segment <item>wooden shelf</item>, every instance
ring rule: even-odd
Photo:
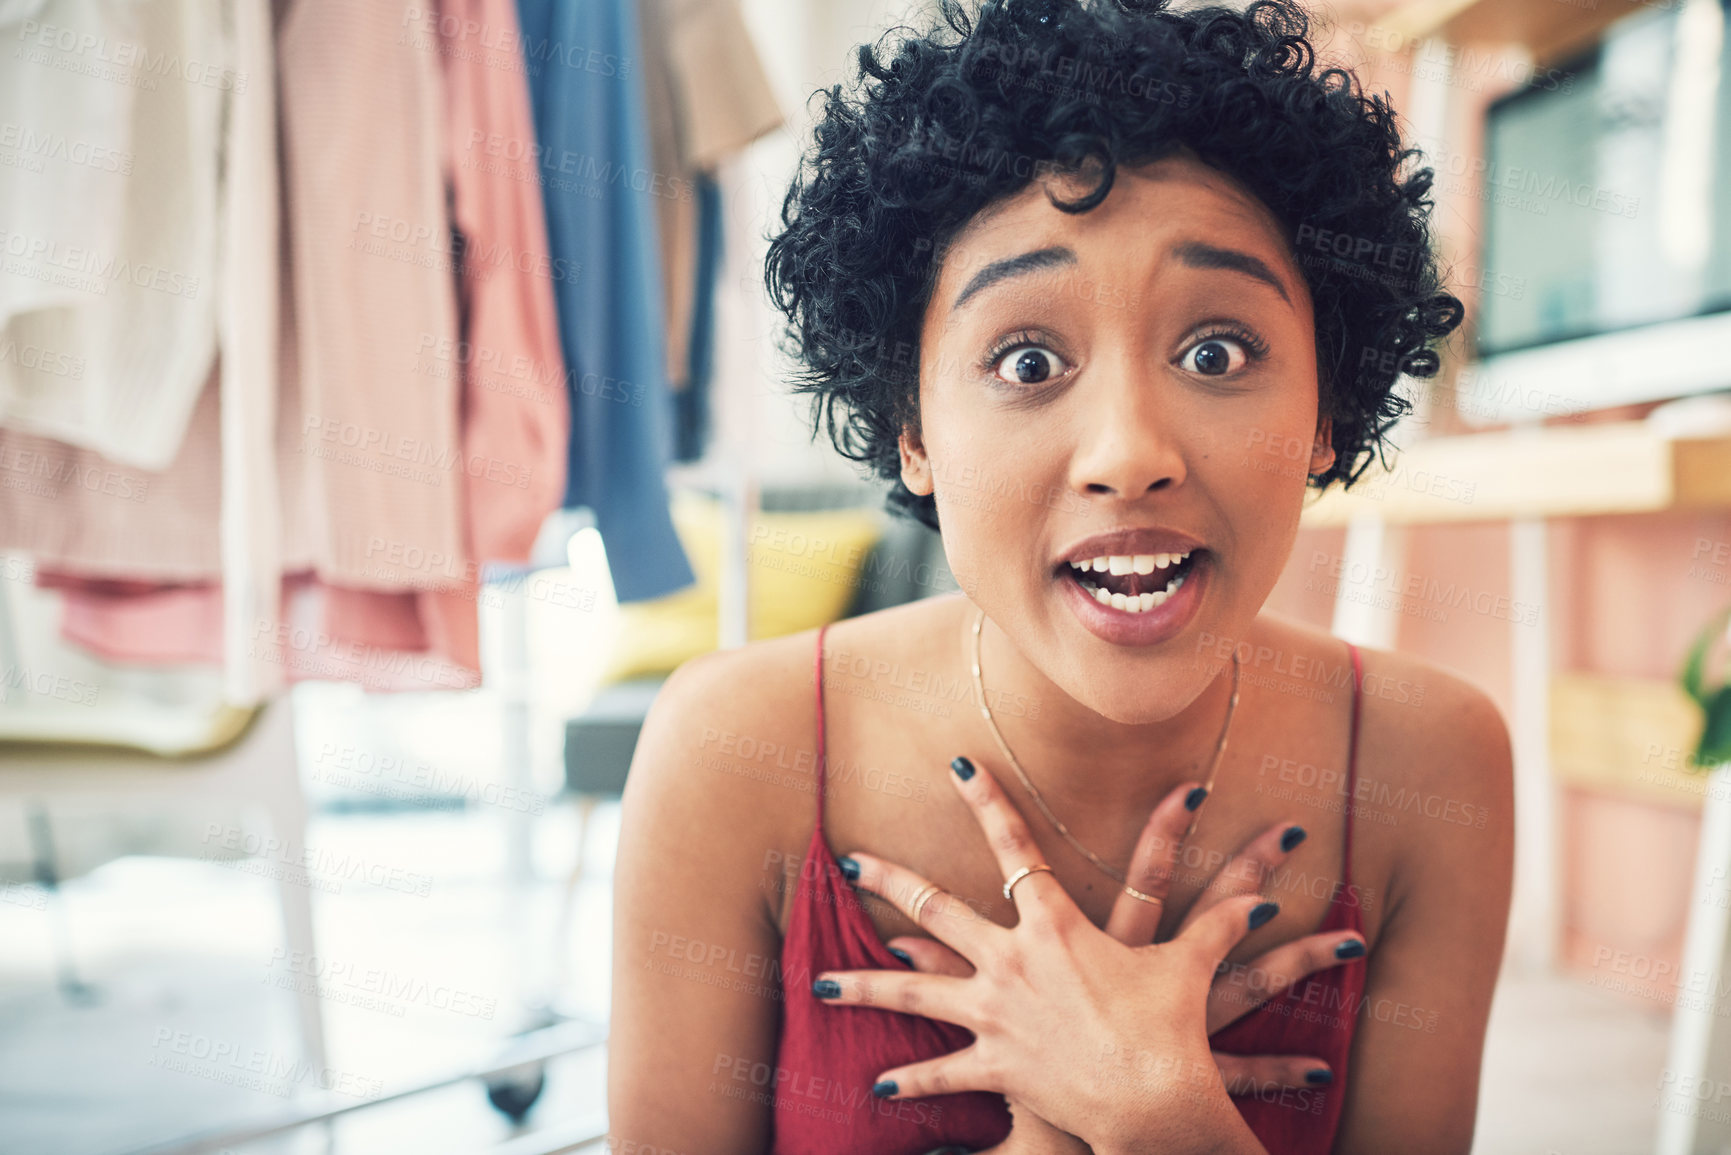
[[[1579,673],[1559,673],[1552,678],[1550,702],[1550,749],[1553,775],[1564,784],[1607,792],[1653,804],[1700,811],[1709,778],[1705,771],[1690,769],[1687,761],[1701,733],[1703,718],[1699,706],[1673,681],[1610,677]]]
[[[1399,35],[1404,40],[1437,37],[1455,44],[1518,44],[1526,46],[1540,66],[1552,65],[1586,47],[1613,21],[1644,6],[1641,0],[1410,0],[1393,6],[1376,21],[1379,26]]]
[[[1379,517],[1388,524],[1439,524],[1653,512],[1680,509],[1731,508],[1731,437],[1671,440],[1657,436],[1639,421],[1566,426],[1444,437],[1421,441],[1391,456],[1391,471],[1375,466],[1348,491],[1336,487],[1310,501],[1302,518],[1305,527],[1343,526],[1362,516]]]

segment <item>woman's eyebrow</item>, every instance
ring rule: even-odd
[[[1214,246],[1202,242],[1192,241],[1179,244],[1172,251],[1179,261],[1189,267],[1199,269],[1220,269],[1242,273],[1272,286],[1290,306],[1291,300],[1282,282],[1264,261],[1248,253]]]
[[[1031,271],[1065,265],[1074,265],[1078,262],[1075,252],[1066,246],[1052,246],[988,263],[973,276],[953,303],[950,311],[952,315],[972,296],[1001,280]]]

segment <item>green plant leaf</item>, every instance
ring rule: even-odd
[[[1704,708],[1707,704],[1707,696],[1704,685],[1704,669],[1706,653],[1712,642],[1724,629],[1731,611],[1725,611],[1715,616],[1699,634],[1689,650],[1680,678],[1683,689]]]
[[[1698,766],[1705,768],[1731,760],[1731,688],[1722,686],[1704,703],[1705,725],[1695,753],[1695,760]]]

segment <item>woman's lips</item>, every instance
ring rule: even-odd
[[[1180,633],[1196,614],[1212,568],[1212,556],[1207,550],[1197,550],[1179,571],[1183,581],[1159,604],[1144,610],[1129,610],[1102,603],[1082,585],[1085,575],[1067,564],[1063,565],[1057,578],[1066,600],[1083,625],[1102,640],[1119,645],[1153,645],[1166,641]]]

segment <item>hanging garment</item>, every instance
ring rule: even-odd
[[[398,504],[447,505],[456,523],[463,462],[402,431],[455,422],[455,381],[445,382],[443,402],[411,370],[378,378],[396,388],[366,455],[342,444],[360,424],[352,417],[317,425],[304,417],[335,378],[301,379],[294,295],[277,293],[279,261],[274,63],[267,0],[225,0],[218,8],[232,24],[241,66],[253,83],[233,95],[223,161],[221,360],[204,384],[177,455],[162,471],[138,471],[58,441],[0,429],[0,544],[35,554],[42,579],[62,592],[62,634],[110,661],[222,663],[229,700],[250,701],[284,681],[332,677],[386,690],[478,685],[477,568],[446,534],[417,539],[413,527],[441,523],[437,515],[393,523],[385,507],[394,493],[361,477],[394,447]],[[391,313],[356,289],[338,289],[346,234],[301,226],[331,224],[328,212],[291,214],[290,234],[333,260],[300,263],[346,295],[339,308],[313,309],[313,331],[366,341],[370,335],[329,322],[329,312]],[[399,26],[361,20],[359,54],[396,55],[398,67],[369,73],[401,100],[409,77],[422,77],[433,126],[445,123],[433,50],[398,47]],[[455,304],[448,261],[445,269],[421,267],[405,280],[422,282],[400,300]],[[302,70],[298,83],[302,144],[317,127],[308,116],[331,113]],[[443,139],[431,131],[431,198],[446,233]],[[311,349],[312,362],[329,370],[354,365],[353,348]],[[352,413],[374,384],[362,369],[351,395],[337,397],[339,412]],[[379,339],[399,335],[414,307],[372,331]],[[340,175],[321,171],[300,184],[328,192]],[[347,271],[364,287],[374,269],[358,254]],[[366,537],[350,529],[368,509],[373,517]],[[293,27],[306,5],[288,5],[283,14]],[[289,45],[289,55],[309,56],[314,47]],[[389,174],[415,168],[400,158]],[[376,103],[353,93],[357,107]]]
[[[709,373],[713,358],[713,311],[722,240],[720,193],[713,177],[717,165],[784,121],[735,0],[641,0],[647,104],[655,171],[674,174],[694,195],[661,198],[657,211],[665,295],[668,380],[675,397],[675,461],[688,462],[701,458],[708,435]]]
[[[688,358],[685,386],[675,394],[676,420],[676,461],[697,462],[706,450],[710,432],[710,394],[713,371],[715,295],[724,253],[721,192],[718,183],[709,174],[700,174],[694,179],[698,192],[697,269],[689,340],[686,344]]]
[[[269,79],[235,71],[229,5],[208,0],[156,0],[148,5],[48,0],[33,7],[9,6],[7,65],[0,75],[0,231],[0,424],[101,452],[109,461],[136,469],[163,470],[175,456],[216,352],[218,188],[224,114],[232,95]]]
[[[657,0],[664,8],[670,55],[683,110],[683,160],[695,169],[713,173],[720,163],[785,122],[739,7],[739,0]]]
[[[275,68],[270,0],[225,0],[220,9],[230,18],[237,73],[248,81],[237,87],[227,111],[221,186],[219,343],[221,494],[219,541],[223,590],[221,635],[225,699],[240,707],[261,702],[283,686],[281,666],[262,659],[253,644],[258,635],[274,625],[281,599],[281,495],[273,435],[279,406],[278,357],[280,298],[280,213]]]
[[[219,366],[212,365],[199,394],[177,453],[166,468],[153,471],[117,463],[101,454],[49,438],[0,427],[0,550],[30,554],[39,565],[99,577],[175,582],[212,580],[221,573],[219,532],[221,497]]]
[[[304,573],[283,578],[281,605],[268,621],[258,620],[246,639],[247,662],[272,670],[283,683],[311,680],[352,681],[374,691],[465,689],[480,685],[476,606],[458,595],[441,593],[397,594],[332,586]],[[223,589],[215,583],[174,585],[91,579],[52,570],[38,570],[36,583],[61,594],[61,637],[109,662],[154,666],[219,664],[224,661]]]
[[[436,43],[409,40],[420,5],[400,0],[286,0],[277,29],[286,255],[291,292],[282,338],[281,388],[299,399],[293,427],[279,430],[279,448],[305,483],[287,488],[304,496],[284,527],[290,542],[302,536],[318,576],[337,584],[371,589],[458,588],[473,582],[461,518],[466,464],[460,435],[457,374],[438,372],[428,355],[458,344],[455,279],[445,181],[447,136]]]
[[[470,555],[484,562],[526,563],[542,522],[560,503],[565,491],[570,408],[552,281],[562,271],[549,252],[532,117],[513,0],[443,0],[414,33],[437,45],[444,70],[455,224],[461,235],[461,333],[453,349],[430,349],[419,359],[461,377],[464,475]]]
[[[695,188],[687,196],[684,184],[675,187],[681,195],[659,197],[656,202],[656,224],[663,292],[666,375],[669,387],[676,395],[685,388],[689,355],[690,321],[695,295],[693,271],[698,209]],[[645,107],[653,171],[689,180],[694,176],[685,166],[681,97],[674,74],[668,42],[672,30],[667,26],[664,0],[638,0],[642,34]]]
[[[682,195],[666,173],[654,172],[648,143],[639,34],[633,0],[518,0],[553,260],[560,271],[554,281],[573,410],[565,507],[586,506],[594,512],[619,601],[657,597],[692,584],[695,577],[672,526],[665,472],[672,455],[672,412],[665,374],[665,322],[655,231],[655,198]]]

